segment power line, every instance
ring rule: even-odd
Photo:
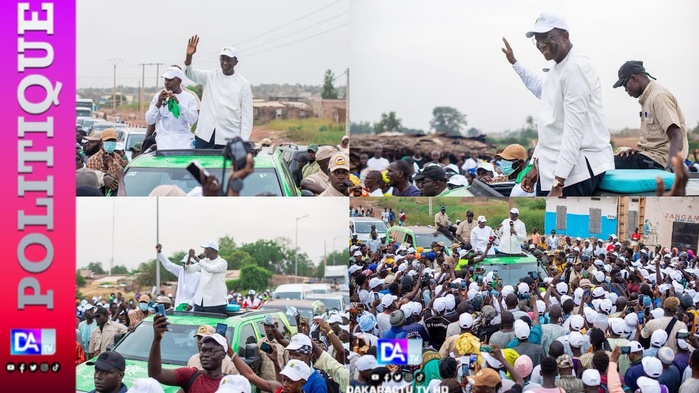
[[[318,12],[330,7],[342,1],[343,0],[337,0],[337,1],[322,7],[291,21],[260,34],[248,39],[235,44],[234,46],[236,47],[243,44],[251,41],[283,28],[290,25]],[[202,55],[200,58],[204,58],[218,53],[218,49],[217,51],[210,52]]]
[[[350,24],[346,22],[346,24],[335,27],[315,34],[308,36],[292,41],[276,46],[266,49],[251,53],[246,54],[246,57],[250,57],[255,55],[286,46],[303,41],[316,37],[347,26]]]

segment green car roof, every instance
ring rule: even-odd
[[[224,323],[233,328],[233,335],[228,340],[234,351],[238,351],[238,340],[240,336],[240,326],[247,322],[251,322],[259,339],[265,332],[260,332],[256,322],[261,321],[265,315],[270,313],[290,331],[291,327],[284,313],[280,311],[269,310],[262,312],[247,312],[223,318],[213,316],[181,315],[167,315],[169,324],[189,326],[196,328],[202,325],[209,325],[216,327],[217,323]],[[147,361],[126,359],[126,370],[122,382],[130,388],[137,378],[148,378]],[[76,392],[87,392],[94,389],[94,366],[90,366],[85,363],[76,366]],[[152,329],[153,315],[149,315],[135,329]],[[161,385],[166,393],[176,393],[180,388],[176,386],[169,386]],[[183,365],[162,363],[162,368],[167,369],[173,369],[187,366]],[[118,348],[122,341],[132,333],[130,331],[114,348],[118,353]],[[144,349],[147,353],[150,347]]]
[[[144,167],[167,168],[177,167],[178,168],[185,168],[194,160],[199,161],[204,168],[221,168],[223,164],[223,156],[219,154],[213,155],[194,155],[160,156],[153,154],[140,155],[135,159],[129,163],[129,167]],[[255,168],[274,168],[275,166],[273,155],[269,154],[259,154],[254,158]],[[231,165],[229,160],[226,165]]]
[[[479,264],[512,264],[533,263],[537,263],[537,258],[531,255],[517,256],[497,256],[492,257],[488,257],[483,261]]]

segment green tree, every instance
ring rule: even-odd
[[[349,260],[349,249],[345,249],[341,251],[334,251],[327,255],[326,263],[328,266],[339,265],[347,265],[347,261]],[[322,257],[316,269],[314,277],[322,279],[324,276],[324,266],[325,268]]]
[[[374,132],[374,129],[369,122],[361,122],[357,123],[353,122],[350,125],[350,134],[370,134]]]
[[[86,281],[84,277],[81,275],[79,270],[77,271],[76,272],[76,285],[79,287],[83,287],[86,285]]]
[[[451,135],[461,135],[462,128],[467,125],[466,116],[458,111],[456,108],[443,106],[444,107],[435,107],[433,110],[433,117],[430,122],[430,126],[433,131],[441,133],[447,133]]]
[[[228,264],[227,266],[227,270],[235,270],[239,269],[243,266],[249,264],[257,264],[256,260],[247,252],[239,249],[236,249],[225,255],[219,254],[222,258],[226,260]]]
[[[289,239],[278,239],[280,242],[267,239],[260,239],[252,243],[245,244],[238,248],[241,251],[248,253],[255,261],[257,265],[271,272],[278,274],[283,274],[290,263],[288,254],[286,250],[285,243]]]
[[[156,273],[156,265],[160,270],[160,278],[161,282],[168,281],[177,281],[177,277],[168,271],[155,259],[152,259],[147,262],[141,263],[137,271],[136,283],[140,286],[147,286],[149,287],[155,285]],[[181,256],[179,260],[171,256],[170,261],[177,261],[181,260]]]
[[[129,272],[127,268],[123,265],[117,265],[112,268],[112,270],[111,274],[129,274]]]
[[[238,291],[249,289],[253,289],[257,291],[265,290],[269,285],[269,281],[272,275],[269,271],[254,264],[248,264],[243,266],[242,266],[239,279],[226,281],[227,286],[229,291],[234,289]]]
[[[338,90],[334,86],[333,82],[335,78],[333,72],[329,69],[325,71],[323,87],[322,89],[321,96],[324,99],[338,99]]]
[[[388,113],[382,113],[380,122],[374,124],[374,132],[378,134],[384,132],[396,131],[400,132],[402,129],[401,119],[397,119],[395,111],[392,111]]]
[[[473,138],[478,137],[481,133],[482,132],[474,127],[471,127],[467,132],[467,136]]]
[[[90,262],[86,268],[87,269],[91,271],[95,274],[106,274],[106,272],[103,268],[101,262]]]

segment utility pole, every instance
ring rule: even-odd
[[[345,135],[349,135],[350,131],[350,76],[350,72],[349,68],[347,68],[346,73],[346,128]]]
[[[160,79],[159,70],[159,66],[164,64],[162,63],[141,63],[138,65],[142,66],[142,80],[141,84],[142,88],[141,93],[138,93],[145,95],[145,66],[157,65],[156,72],[156,81],[155,86],[157,91],[159,84],[159,77]],[[141,104],[139,104],[139,111],[143,113],[143,109]],[[144,103],[145,101],[145,96],[142,100],[139,95],[140,101],[141,99]]]
[[[112,63],[113,67],[113,86],[112,105],[112,110],[116,111],[116,71],[117,65],[123,60],[119,58],[109,58],[111,59],[107,59],[107,61]]]

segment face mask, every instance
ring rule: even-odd
[[[107,142],[103,142],[103,147],[106,152],[111,154],[112,153],[115,151],[116,146],[116,142],[112,141],[105,141]]]
[[[515,172],[515,170],[513,167],[513,162],[504,160],[500,160],[500,168],[503,174],[507,176],[508,176]]]
[[[144,312],[148,310],[148,304],[146,303],[139,303],[139,309]]]

